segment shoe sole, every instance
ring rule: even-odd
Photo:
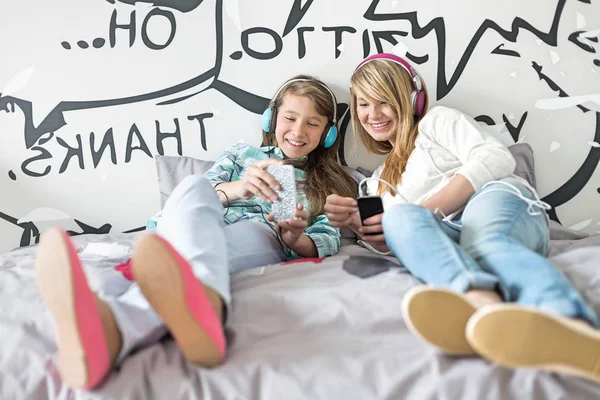
[[[222,325],[205,292],[202,283],[194,276],[190,266],[168,243],[155,234],[145,234],[137,242],[132,259],[132,269],[134,277],[142,292],[152,307],[165,323],[185,357],[194,364],[206,367],[214,367],[220,364],[224,358],[226,345]]]
[[[44,234],[38,247],[35,265],[36,282],[41,295],[55,322],[60,372],[62,379],[71,387],[90,389],[100,382],[110,369],[108,349],[104,335],[102,320],[96,304],[95,296],[90,288],[75,249],[66,233],[53,228]]]
[[[418,337],[447,354],[456,355],[472,355],[476,354],[466,339],[465,330],[467,322],[477,309],[470,301],[460,294],[446,289],[423,286],[419,286],[410,290],[404,297],[402,303],[402,313],[407,327]]]
[[[590,328],[571,322],[567,318],[556,316],[533,309],[511,305],[496,305],[480,309],[467,324],[467,337],[473,348],[481,355],[503,366],[514,368],[533,368],[574,375],[600,382],[600,333]]]

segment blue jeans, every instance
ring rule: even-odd
[[[549,229],[544,211],[538,207],[532,206],[516,194],[516,189],[528,200],[536,200],[532,192],[516,178],[507,178],[491,183],[474,194],[463,211],[460,219],[449,222],[443,220],[428,209],[410,204],[393,206],[384,212],[383,223],[384,235],[389,248],[412,274],[424,283],[464,292],[472,289],[483,290],[497,290],[506,301],[539,308],[545,311],[563,316],[584,319],[598,327],[598,320],[594,311],[561,272],[545,258],[549,245]]]

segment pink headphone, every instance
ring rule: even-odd
[[[413,85],[413,90],[411,94],[411,99],[413,112],[417,117],[421,117],[425,111],[425,103],[426,95],[423,89],[422,83],[419,75],[415,72],[407,61],[400,57],[390,53],[380,53],[368,57],[359,63],[353,73],[353,75],[363,66],[368,63],[375,60],[387,60],[397,64],[407,71],[412,79]]]

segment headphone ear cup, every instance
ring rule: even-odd
[[[413,91],[411,95],[411,101],[413,110],[413,114],[417,116],[417,117],[421,117],[424,113],[425,103],[425,93],[422,91]]]
[[[273,115],[273,111],[272,107],[269,107],[263,112],[262,117],[262,128],[264,132],[269,133],[270,133],[271,127],[271,122]]]
[[[415,114],[419,117],[423,116],[425,112],[425,110],[426,96],[424,91],[419,91],[416,93],[415,100]]]
[[[413,90],[411,93],[411,103],[412,111],[414,115],[417,115],[416,106],[417,108],[416,96],[417,98],[417,92]]]
[[[323,143],[323,147],[327,149],[328,148],[329,148],[334,144],[336,140],[338,135],[338,131],[336,126],[332,125],[329,129],[325,137],[325,139]]]
[[[271,115],[270,126],[269,124],[270,130],[270,134],[271,132],[274,136],[275,134],[276,128],[277,110],[275,107],[271,107],[272,110]]]

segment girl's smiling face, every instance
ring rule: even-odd
[[[282,102],[277,111],[276,126],[276,137],[277,145],[288,158],[294,159],[306,156],[316,148],[320,144],[321,138],[328,121],[327,117],[318,113],[313,101],[308,97],[288,93],[283,97]]]
[[[364,130],[376,141],[388,141],[394,145],[395,139],[398,123],[398,116],[393,109],[388,103],[371,100],[361,93],[356,93],[356,112],[359,120]]]

